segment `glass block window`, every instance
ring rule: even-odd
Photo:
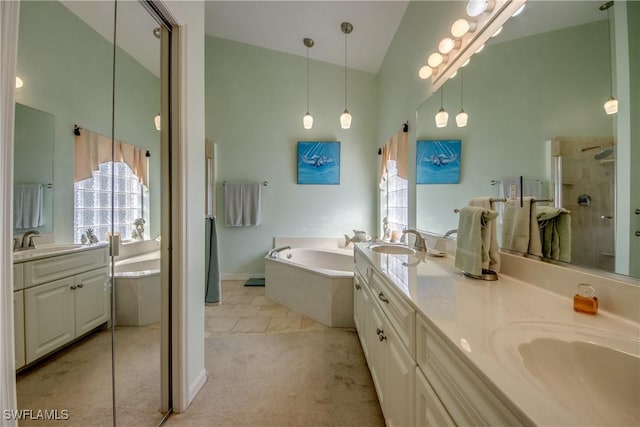
[[[390,159],[387,163],[387,178],[380,186],[381,193],[380,204],[381,218],[388,218],[390,229],[400,231],[408,227],[408,180],[397,176],[396,161]]]
[[[143,206],[146,190],[140,182],[137,177],[125,163],[117,162],[107,162],[100,165],[99,171],[93,173],[92,177],[74,184],[74,243],[80,243],[83,234],[91,227],[98,240],[104,242],[106,233],[112,231],[112,196],[113,198],[113,231],[120,233],[122,240],[130,239],[135,218],[145,218]],[[149,228],[148,219],[146,219],[145,231]]]

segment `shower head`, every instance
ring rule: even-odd
[[[594,157],[595,160],[600,160],[604,159],[608,157],[613,153],[613,149],[611,148],[604,148],[602,146],[600,150]]]

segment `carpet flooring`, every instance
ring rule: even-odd
[[[355,331],[351,329],[328,329],[257,335],[235,335],[215,337],[206,339],[206,367],[209,376],[205,385],[185,413],[172,415],[164,425],[175,427],[186,426],[338,426],[342,427],[361,426],[384,426],[384,421],[372,381]]]

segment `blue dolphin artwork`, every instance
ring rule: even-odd
[[[298,166],[298,184],[322,184],[335,185],[340,183],[340,142],[335,141],[329,142],[304,142],[300,141],[298,144],[297,160]]]
[[[416,166],[417,170],[417,184],[448,184],[460,182],[460,172],[461,140],[421,140],[417,142]]]

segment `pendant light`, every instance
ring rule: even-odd
[[[460,112],[456,115],[456,123],[458,127],[465,127],[467,126],[468,118],[468,114],[464,111],[463,106],[463,86],[464,82],[463,75],[463,70],[461,67],[460,71],[461,77],[461,108]]]
[[[353,25],[348,22],[343,22],[341,25],[341,30],[345,35],[345,108],[343,113],[340,117],[340,123],[342,129],[349,129],[351,125],[352,117],[347,108],[347,34],[351,33],[353,29]]]
[[[610,22],[609,9],[614,5],[614,1],[608,1],[598,8],[603,11],[606,10],[607,12],[607,35],[609,54],[609,70],[610,90],[611,96],[604,104],[605,113],[609,115],[618,113],[618,101],[613,95],[613,81],[612,62],[611,45]]]
[[[160,114],[157,114],[154,118],[154,122],[156,130],[160,131],[161,129],[161,118]]]
[[[441,106],[438,112],[435,117],[436,127],[440,128],[445,127],[447,126],[448,120],[448,114],[443,107],[443,89],[444,85],[440,87],[441,99]]]
[[[307,49],[306,67],[307,85],[307,106],[306,113],[303,118],[303,123],[304,129],[312,129],[313,123],[313,116],[309,112],[309,48],[314,47],[314,40],[310,38],[304,38],[303,42]]]

